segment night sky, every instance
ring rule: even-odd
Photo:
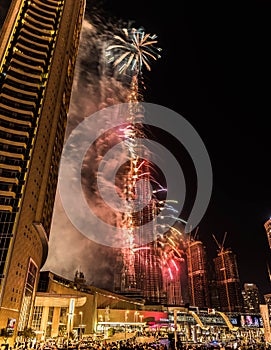
[[[271,256],[263,224],[271,214],[271,200],[269,154],[270,100],[271,92],[269,18],[271,4],[267,1],[237,2],[203,2],[185,1],[178,2],[137,1],[131,2],[105,0],[97,4],[108,15],[126,21],[133,20],[135,27],[143,26],[147,33],[157,34],[163,57],[152,64],[152,71],[145,74],[145,101],[155,103],[169,108],[180,114],[193,125],[204,142],[211,160],[213,171],[213,190],[211,200],[205,215],[199,225],[198,238],[206,244],[210,260],[216,253],[217,247],[212,235],[222,242],[225,231],[227,235],[224,247],[231,247],[237,255],[241,283],[256,283],[262,295],[271,292],[271,287],[267,272],[267,263],[271,264]],[[169,135],[160,134],[164,137],[158,139],[181,160],[180,144]],[[87,12],[91,9],[90,2],[87,6]]]
[[[9,7],[11,2],[11,0],[3,0],[1,1],[0,12],[0,29],[2,28],[3,24],[4,21]]]

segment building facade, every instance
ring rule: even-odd
[[[105,323],[117,321],[125,322],[125,311],[127,315],[127,320],[137,322],[141,321],[139,317],[140,313],[135,311],[143,309],[144,303],[101,289],[86,284],[86,281],[81,277],[82,273],[78,276],[77,272],[73,281],[49,271],[41,271],[39,280],[38,289],[36,296],[32,322],[31,326],[38,336],[38,340],[55,337],[66,337],[71,332],[83,335],[95,333],[100,322],[101,327]],[[129,309],[129,317],[127,311]]]
[[[190,304],[201,308],[206,307],[210,307],[210,297],[208,285],[208,273],[207,264],[206,249],[201,241],[191,241],[188,243],[187,254],[187,260],[188,280],[190,296]]]
[[[271,294],[266,294],[265,293],[264,298],[265,305],[267,305],[269,315],[271,315]]]
[[[244,312],[249,313],[259,313],[260,311],[260,297],[259,290],[256,284],[252,283],[245,283],[242,292],[243,297],[244,301]]]
[[[195,307],[191,307],[152,305],[147,305],[144,301],[140,301],[88,285],[80,273],[76,273],[73,281],[49,271],[41,271],[40,276],[38,290],[36,294],[34,311],[31,325],[37,335],[37,341],[47,341],[54,338],[61,342],[67,343],[69,333],[70,339],[99,339],[108,338],[110,329],[114,329],[117,333],[109,341],[123,340],[135,335],[136,330],[143,331],[153,335],[159,332],[167,336],[168,332],[172,334],[175,326],[182,341],[208,342],[212,340],[230,342],[233,337],[260,339],[263,331],[262,319],[259,314],[229,314],[218,311],[211,312]]]
[[[270,218],[264,223],[264,227],[266,231],[268,241],[270,249],[271,249],[271,220]]]
[[[242,297],[240,281],[237,263],[236,256],[230,248],[225,249],[223,247],[218,253],[217,257],[213,258],[217,284],[220,306],[220,310],[224,312],[243,312],[243,299]]]
[[[58,176],[58,170],[64,139],[66,123],[82,21],[85,8],[84,0],[12,0],[1,28],[0,37],[0,329],[5,329],[11,321],[14,326],[14,338],[18,331],[30,326],[39,271],[47,258],[48,242]]]

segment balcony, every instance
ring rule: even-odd
[[[27,73],[21,70],[11,66],[10,68],[9,66],[8,75],[7,73],[6,79],[7,79],[11,76],[16,78],[20,80],[25,83],[29,82],[35,84],[40,84],[42,80],[42,79],[41,75],[39,75]]]
[[[8,157],[13,158],[21,159],[22,160],[24,159],[24,155],[19,153],[13,153],[5,151],[0,150],[0,156]]]
[[[21,108],[13,107],[3,103],[0,103],[0,108],[6,111],[6,112],[10,112],[10,115],[13,116],[13,115],[17,117],[21,117],[26,120],[30,120],[33,119],[34,115],[35,114],[31,111],[28,111]],[[12,112],[14,113],[16,114],[12,114]]]
[[[46,65],[46,63],[44,59],[36,58],[21,51],[17,48],[14,51],[14,57],[15,57],[22,62],[24,62],[30,64],[34,66],[42,66],[42,67]]]
[[[48,36],[52,34],[52,31],[44,28],[39,25],[40,24],[35,22],[34,19],[28,17],[26,18],[28,19],[23,21],[23,25],[33,33],[39,36],[40,35],[41,37],[45,36],[45,38],[48,34]]]
[[[42,8],[48,10],[46,11],[56,12],[58,8],[58,1],[57,3],[53,3],[51,2],[50,6],[47,1],[47,3],[43,3],[38,0],[33,0],[33,3],[39,6],[39,8]]]
[[[38,94],[36,92],[32,92],[26,91],[17,87],[12,86],[14,85],[8,85],[10,84],[6,83],[2,85],[2,90],[5,94],[5,92],[10,95],[13,96],[22,97],[23,99],[30,100],[35,100],[38,98]]]
[[[28,92],[35,92],[39,90],[41,86],[40,84],[30,83],[32,82],[27,82],[12,76],[8,76],[6,79],[6,83],[16,88],[25,90]]]
[[[30,9],[27,12],[27,18],[31,17],[36,24],[38,23],[40,24],[40,28],[44,28],[48,30],[53,30],[54,28],[54,20],[50,19],[47,18],[38,14]]]
[[[9,191],[4,191],[0,190],[0,196],[6,197],[10,197],[15,198],[15,194],[16,196],[15,192]]]
[[[34,49],[27,46],[20,42],[17,42],[16,46],[24,53],[28,56],[32,57],[32,56],[37,59],[42,60],[42,59],[46,59],[48,54],[47,52],[38,51]]]
[[[12,208],[13,210],[12,206],[4,205],[0,205],[0,211],[7,211],[12,212]]]
[[[12,184],[14,184],[18,185],[19,184],[19,180],[17,178],[13,178],[5,177],[0,176],[0,182],[4,182]]]
[[[12,58],[10,62],[12,66],[13,66],[18,69],[20,69],[27,72],[31,74],[37,74],[41,75],[43,72],[43,68],[40,66],[34,66],[30,64],[30,62],[28,63],[21,60],[15,59],[17,58]]]
[[[23,126],[27,128],[27,129],[31,127],[32,125],[33,124],[29,121],[27,121],[19,119],[12,117],[7,116],[2,114],[0,114],[0,120],[3,120],[10,124],[15,124],[13,125],[19,124],[21,129],[22,125]]]
[[[41,16],[45,16],[47,19],[48,17],[51,18],[54,22],[56,18],[56,13],[55,9],[53,12],[52,10],[50,11],[46,10],[42,7],[37,4],[37,3],[33,3],[32,2],[31,7],[33,10],[34,11],[41,15]]]
[[[20,34],[18,37],[18,42],[23,42],[24,45],[28,45],[35,50],[44,52],[49,51],[49,43],[43,44],[39,42],[39,43],[29,39],[26,37]]]
[[[39,43],[48,44],[51,42],[52,38],[52,36],[45,35],[41,32],[35,33],[35,31],[33,27],[31,29],[31,31],[30,31],[23,27],[20,31],[20,34],[24,37],[29,38],[27,39],[35,41]]]
[[[23,99],[18,98],[8,94],[2,93],[0,95],[2,99],[2,101],[12,107],[17,107],[21,108],[25,110],[29,110],[30,111],[35,109],[36,108],[36,104],[34,101],[30,101]]]
[[[0,168],[3,169],[14,171],[19,172],[21,172],[22,167],[21,169],[21,167],[17,165],[13,165],[0,163]]]
[[[26,148],[27,146],[25,142],[20,142],[7,139],[4,139],[0,138],[0,146],[1,144],[1,143],[6,145],[13,146],[19,148]]]

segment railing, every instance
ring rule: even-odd
[[[204,325],[201,320],[199,316],[193,311],[189,310],[189,314],[191,314],[193,316],[197,323],[200,327],[200,328],[204,330],[208,330],[209,328],[208,326],[204,326]]]
[[[227,314],[223,314],[225,313],[218,311],[214,311],[217,313],[223,318],[228,327],[231,331],[237,331],[238,329],[239,328],[232,325],[232,324],[226,315]]]

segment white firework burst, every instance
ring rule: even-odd
[[[115,35],[114,38],[118,43],[110,45],[106,50],[106,56],[109,63],[113,63],[114,67],[118,68],[119,73],[124,73],[128,70],[135,74],[139,74],[144,66],[149,70],[151,70],[150,63],[150,59],[156,60],[161,57],[159,53],[161,49],[154,46],[157,42],[157,35],[145,34],[143,28],[135,29],[136,28],[129,29],[125,28],[122,29],[123,37],[119,35]]]

